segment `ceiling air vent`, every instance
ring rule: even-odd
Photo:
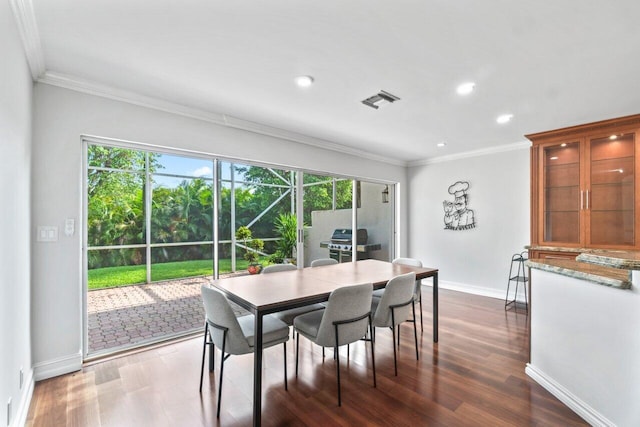
[[[381,106],[387,105],[396,101],[400,100],[400,98],[396,96],[385,91],[381,90],[379,93],[366,99],[362,101],[362,103],[375,109],[377,109]]]

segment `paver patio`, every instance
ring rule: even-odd
[[[164,338],[175,337],[203,330],[204,310],[201,298],[200,288],[202,284],[211,282],[212,276],[167,281],[87,291],[88,322],[88,356],[94,356],[158,341]],[[231,302],[236,314],[247,314],[245,310]],[[243,272],[235,274],[247,274]]]

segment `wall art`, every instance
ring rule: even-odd
[[[444,222],[446,230],[466,230],[475,228],[476,225],[474,211],[468,208],[469,199],[468,195],[468,191],[470,184],[466,181],[458,181],[448,187],[448,193],[452,195],[454,199],[453,201],[447,200],[443,201],[444,213]]]

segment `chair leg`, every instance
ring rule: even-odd
[[[209,337],[210,348],[209,359],[209,372],[213,372],[214,370],[215,356],[215,347],[212,340],[211,341],[211,337]]]
[[[335,325],[335,342],[334,353],[336,356],[336,369],[337,377],[338,399],[338,406],[341,406],[341,392],[340,379],[339,358],[338,345],[339,341],[338,334],[338,325]]]
[[[296,355],[295,372],[296,378],[298,375],[298,364],[299,346],[299,333],[297,332],[295,333],[296,337]]]
[[[417,331],[417,326],[415,320],[413,323],[414,332],[414,336],[416,353],[416,360],[419,360],[418,348]],[[416,318],[415,307],[415,303],[414,305],[412,305],[414,321]]]
[[[395,376],[397,376],[397,359],[395,341],[396,343],[396,331],[395,320],[394,311],[395,310],[391,309],[392,325],[391,329],[392,327],[393,341],[392,339],[394,354],[394,364]],[[399,328],[398,330],[398,341],[399,339]]]
[[[217,412],[216,417],[219,418],[220,416],[221,395],[222,391],[223,377],[223,371],[225,358],[226,340],[226,329],[223,333],[223,338],[222,351],[220,359],[221,359],[220,374],[218,390],[217,408]]]
[[[285,388],[286,392],[288,390],[287,377],[287,355],[286,342],[283,343],[284,349],[284,380]]]
[[[202,392],[203,378],[204,367],[206,351],[206,348],[208,344],[207,340],[208,334],[208,322],[207,324],[205,320],[205,328],[203,342],[202,362],[201,365],[201,373],[200,384],[199,389],[200,393]],[[213,348],[210,348],[210,357],[214,350]],[[210,365],[210,369],[211,371],[211,367]],[[210,346],[213,347],[213,345]]]
[[[421,327],[421,332],[423,332],[423,314],[422,301],[422,297],[420,297],[419,303],[420,309]]]
[[[374,387],[377,387],[376,378],[375,360],[374,349],[373,331],[373,327],[371,321],[371,315],[369,315],[369,326],[370,334],[372,338],[370,341],[371,345],[372,364],[373,368],[373,377]]]

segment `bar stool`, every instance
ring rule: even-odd
[[[521,283],[524,288],[524,297],[525,301],[524,304],[526,312],[528,313],[527,286],[528,278],[525,263],[528,258],[528,251],[522,251],[524,252],[514,254],[511,259],[511,262],[507,290],[505,300],[505,310],[508,310],[511,306],[516,307],[519,284]],[[513,299],[509,300],[510,287],[513,281],[514,282],[515,291],[514,289]]]

